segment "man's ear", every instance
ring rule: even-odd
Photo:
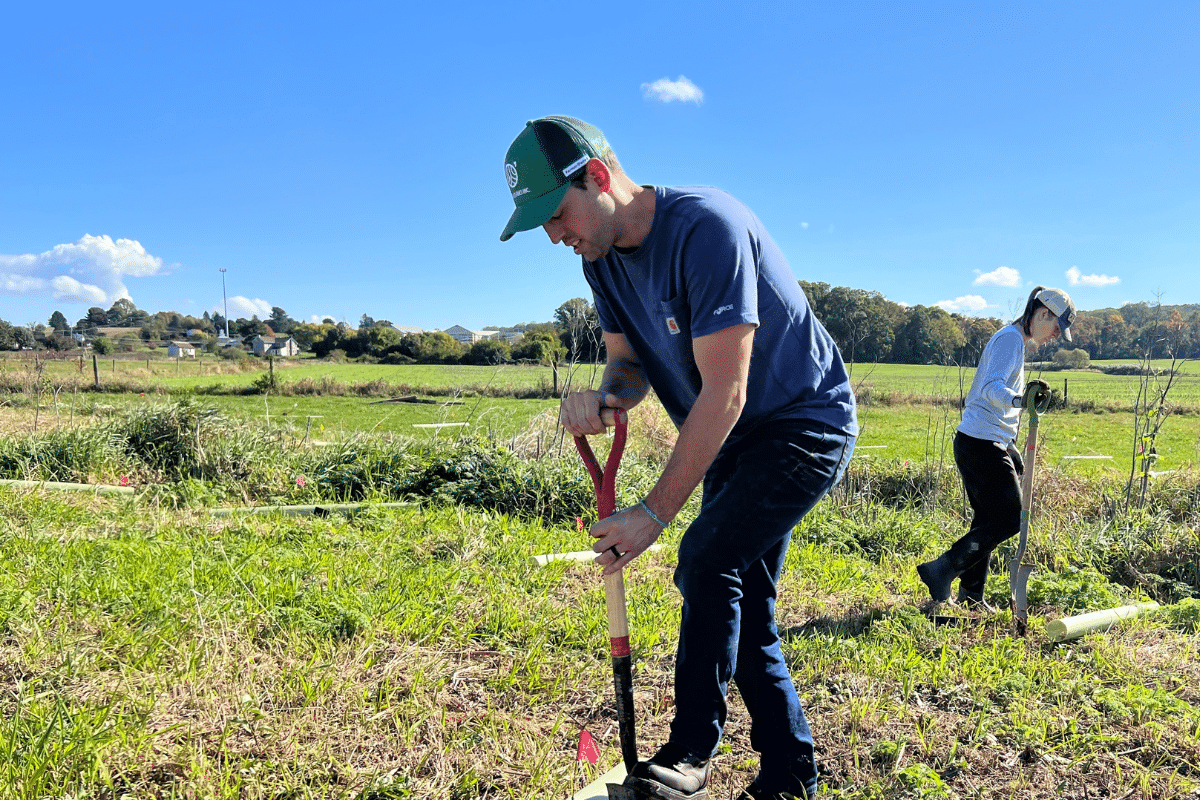
[[[591,178],[601,192],[608,192],[611,187],[611,174],[605,164],[599,158],[593,158],[586,164],[586,172]]]

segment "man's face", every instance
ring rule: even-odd
[[[567,192],[562,203],[543,227],[553,244],[564,244],[588,261],[595,261],[607,254],[617,239],[617,224],[612,199],[606,192],[600,192],[590,175],[583,190],[573,186]]]

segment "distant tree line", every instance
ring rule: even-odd
[[[814,312],[834,338],[847,361],[953,365],[973,365],[990,337],[1012,319],[974,317],[948,312],[936,306],[902,306],[874,292],[800,280]],[[1083,363],[1079,356],[1054,358],[1059,351],[1082,351],[1090,359],[1138,359],[1149,353],[1152,358],[1200,358],[1200,305],[1164,306],[1141,302],[1127,304],[1121,307],[1079,312],[1071,329],[1073,342],[1055,341],[1043,350],[1046,358],[1065,363]]]
[[[265,320],[255,316],[228,321],[228,334],[240,337],[259,335],[292,336],[303,349],[323,358],[404,363],[462,364],[600,362],[606,355],[595,306],[585,298],[573,298],[559,305],[550,321],[491,328],[508,336],[464,345],[443,332],[403,333],[389,321],[362,314],[357,328],[328,318],[319,323],[299,323],[277,306]],[[875,292],[800,280],[814,312],[830,332],[847,361],[953,365],[974,365],[990,337],[1010,320],[968,316],[931,306],[902,306]],[[40,349],[65,351],[80,347],[79,334],[95,352],[106,353],[175,340],[190,340],[213,352],[220,350],[216,338],[225,332],[227,322],[221,314],[183,315],[173,311],[151,313],[137,308],[129,298],[120,298],[107,310],[94,306],[73,325],[56,309],[46,325],[16,326],[0,319],[0,350]],[[1079,313],[1072,329],[1074,341],[1048,344],[1043,356],[1064,367],[1083,366],[1093,359],[1139,359],[1148,353],[1152,358],[1200,359],[1200,304],[1171,306],[1143,302]],[[120,335],[100,336],[116,328]]]

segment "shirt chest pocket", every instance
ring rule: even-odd
[[[688,342],[690,351],[691,331],[691,324],[688,306],[683,298],[677,297],[670,300],[658,302],[657,338],[664,341],[664,345],[673,349],[678,347],[681,342]]]

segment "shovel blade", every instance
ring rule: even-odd
[[[1010,573],[1011,603],[1015,613],[1019,616],[1027,616],[1028,603],[1027,588],[1029,576],[1035,569],[1035,565],[1023,564],[1015,564]]]
[[[622,763],[600,776],[588,786],[572,795],[572,800],[608,800],[612,798],[619,800],[639,800],[637,795],[613,793],[614,789],[620,792],[632,791],[620,785],[626,776],[626,768]]]

